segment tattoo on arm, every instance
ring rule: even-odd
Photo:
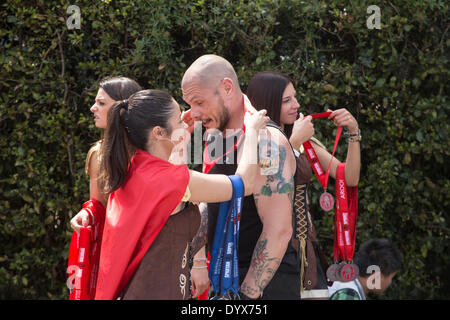
[[[264,226],[264,217],[273,217],[272,212],[268,212],[268,210],[276,210],[273,201],[282,201],[284,210],[290,211],[282,213],[291,215],[294,197],[294,179],[295,169],[291,168],[290,155],[291,151],[286,144],[280,144],[276,143],[275,139],[266,139],[262,138],[260,141],[260,154],[259,165],[261,169],[261,174],[258,178],[258,184],[253,195],[258,211],[262,210],[259,215]],[[278,242],[278,237],[271,233],[269,234],[263,229],[255,247],[247,276],[241,286],[241,291],[248,296],[253,297],[262,292],[272,279],[278,269],[285,252],[286,248]],[[289,210],[286,202],[289,202]],[[265,206],[269,204],[270,209]]]
[[[190,253],[192,258],[202,247],[204,247],[207,242],[207,236],[208,214],[207,207],[206,203],[202,203],[199,205],[199,209],[201,218],[200,226],[198,230],[196,235],[194,237],[191,242]]]
[[[279,266],[281,262],[280,258],[270,256],[269,251],[267,247],[268,241],[264,232],[263,232],[260,237],[254,249],[251,263],[249,271],[252,275],[256,288],[249,284],[244,282],[241,287],[241,292],[247,295],[252,296],[258,293],[258,291],[262,293],[264,289],[272,279]]]
[[[251,265],[255,273],[255,282],[258,287],[261,291],[265,288],[272,278],[279,266],[281,260],[275,257],[270,257],[267,248],[267,244],[268,240],[263,233],[255,247],[253,254]]]
[[[266,179],[265,184],[260,188],[259,193],[255,193],[256,196],[264,195],[269,197],[276,193],[281,194],[288,194],[289,199],[293,198],[294,188],[294,178],[292,174],[288,177],[283,176],[283,171],[286,163],[287,151],[283,145],[279,145],[273,141],[262,140],[261,142],[267,153],[260,158],[260,167],[264,170],[270,168],[267,172],[272,174],[265,175]],[[264,161],[266,157],[272,160]]]
[[[240,291],[244,294],[248,296],[253,296],[258,293],[258,290],[248,285],[244,282],[244,284],[243,282],[240,288]]]

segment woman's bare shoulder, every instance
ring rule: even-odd
[[[90,148],[87,154],[85,164],[85,172],[88,176],[90,172],[90,170],[89,169],[93,163],[90,162],[96,160],[96,162],[97,164],[99,160],[98,157],[101,144],[101,140],[99,140]]]

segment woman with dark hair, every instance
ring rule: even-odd
[[[296,185],[296,193],[307,195],[307,191],[312,175],[311,166],[304,152],[302,144],[309,140],[321,164],[325,171],[331,161],[330,175],[335,179],[336,171],[340,161],[333,157],[317,139],[313,138],[314,130],[311,116],[304,117],[301,113],[299,119],[297,119],[300,106],[297,101],[295,89],[291,80],[281,72],[265,71],[257,74],[252,78],[248,86],[247,95],[251,103],[257,110],[266,109],[268,115],[274,123],[271,125],[277,127],[286,135],[290,142],[297,160]],[[298,207],[293,220],[295,222],[293,240],[295,242],[300,264],[300,283],[302,299],[315,298],[328,298],[327,283],[325,273],[326,261],[319,251],[314,228],[307,203],[307,196],[303,196],[301,205],[295,205],[298,200],[294,197],[294,208]],[[359,130],[357,121],[345,108],[332,111],[328,118],[333,119],[335,126],[345,126],[350,134],[345,171],[345,179],[348,186],[357,186],[359,180],[360,162]],[[323,261],[321,266],[319,259]]]
[[[98,263],[100,252],[98,244],[101,241],[105,215],[105,210],[108,194],[101,190],[101,179],[99,179],[99,169],[100,161],[99,150],[103,140],[100,140],[92,146],[87,154],[85,168],[86,173],[90,178],[89,200],[83,203],[81,211],[71,220],[71,225],[77,232],[73,232],[72,238],[69,251],[68,264],[68,268],[69,278],[75,275],[77,288],[71,288],[69,299],[82,299],[93,298],[95,294],[95,287],[91,286],[96,282]],[[142,89],[134,80],[124,77],[111,77],[105,79],[100,82],[94,105],[90,109],[94,116],[95,126],[102,129],[102,137],[107,124],[107,115],[113,104],[129,97],[134,93]],[[81,248],[81,243],[85,243],[87,239],[91,239],[90,249],[85,248]],[[79,228],[74,228],[77,225],[86,227],[81,235]],[[89,259],[89,264],[85,264],[85,254]],[[79,269],[81,260],[84,270]],[[94,236],[86,235],[86,231]],[[74,268],[80,270],[74,273]],[[83,283],[82,287],[79,283]]]
[[[199,226],[200,218],[197,206],[185,205],[186,201],[197,202],[219,202],[231,200],[233,189],[230,179],[225,175],[209,175],[189,170],[186,165],[175,165],[167,162],[175,146],[185,141],[185,130],[178,103],[166,92],[157,90],[144,90],[136,93],[129,98],[114,105],[109,112],[107,127],[100,151],[100,172],[102,191],[109,194],[105,224],[101,248],[99,272],[95,299],[188,299],[190,294],[188,277],[189,245]],[[257,145],[257,131],[262,128],[269,119],[262,110],[244,120],[249,133],[245,140],[239,165],[236,174],[242,178],[246,195],[251,194],[257,171],[256,149]],[[136,150],[134,154],[129,150]]]
[[[114,103],[127,99],[133,94],[141,90],[143,90],[137,82],[129,78],[120,76],[108,77],[100,82],[98,91],[95,99],[95,103],[91,106],[90,110],[93,114],[95,126],[103,130],[106,129],[108,112]],[[96,199],[106,207],[107,195],[99,191],[98,184],[98,179],[99,163],[98,154],[102,140],[98,140],[89,150],[86,159],[85,172],[90,176],[90,199]]]

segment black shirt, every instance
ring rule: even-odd
[[[245,275],[248,271],[255,246],[262,231],[263,225],[259,217],[253,195],[245,196],[241,216],[238,249],[238,262],[241,275]],[[219,159],[208,173],[211,174],[217,174],[234,175],[237,168],[237,154],[242,143],[238,147],[234,152],[230,152],[227,156],[223,157],[224,153],[234,146],[241,132],[239,131],[225,139],[220,135],[209,136],[207,142],[207,149],[210,159]],[[289,242],[288,247],[277,272],[290,273],[300,273],[298,260],[296,251]],[[213,242],[216,229],[217,219],[220,203],[208,203],[208,242],[211,246]],[[244,280],[242,276],[240,276],[240,283]]]

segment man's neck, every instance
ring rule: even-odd
[[[245,112],[244,111],[244,97],[241,93],[240,98],[237,98],[234,104],[230,110],[230,119],[227,124],[224,130],[228,129],[232,129],[234,130],[243,128]]]

